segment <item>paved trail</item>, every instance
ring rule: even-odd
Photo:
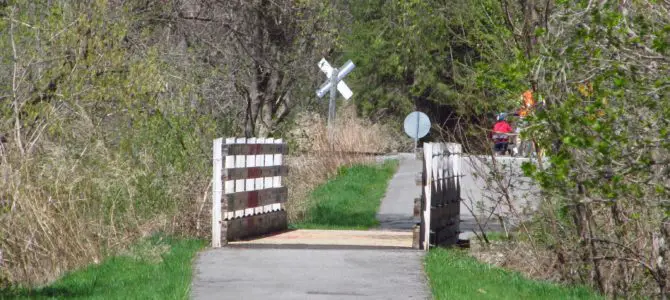
[[[377,216],[380,221],[380,230],[368,231],[337,231],[297,230],[258,240],[234,243],[224,248],[202,252],[197,259],[194,281],[192,287],[192,297],[198,299],[430,299],[430,294],[422,266],[423,252],[411,249],[411,229],[418,220],[413,218],[413,198],[420,196],[420,188],[415,185],[415,175],[422,170],[422,163],[411,154],[400,154],[387,157],[380,157],[380,161],[389,158],[400,159],[399,170],[391,180]],[[474,174],[488,171],[490,159],[464,156],[461,164],[463,175],[461,180],[462,198],[467,202],[481,202],[484,207],[492,207],[495,194],[485,189],[487,183]],[[532,195],[533,189],[524,176],[514,175],[510,187],[515,199],[537,203],[537,198]],[[477,227],[472,215],[462,202],[461,207],[461,221],[462,238],[468,238]],[[506,166],[507,174],[519,174],[522,159],[500,158],[498,163]],[[489,230],[501,230],[500,226],[494,223],[487,226]]]
[[[198,261],[198,269],[192,295],[197,299],[342,299],[429,299],[421,263],[422,257],[419,252],[410,250],[357,250],[337,249],[325,250],[303,249],[251,249],[226,248],[219,250],[213,250],[202,253]]]
[[[415,178],[418,173],[422,172],[423,166],[422,161],[415,159],[415,154],[400,154],[392,157],[398,159],[400,163],[398,171],[391,180],[385,196],[381,204],[377,217],[380,222],[381,229],[388,230],[412,230],[413,226],[421,220],[413,217],[414,198],[419,197],[421,192],[420,187],[416,186]]]
[[[240,242],[221,249],[213,249],[200,253],[197,259],[191,295],[195,299],[355,299],[430,299],[430,293],[422,265],[423,252],[411,249],[411,229],[415,222],[412,217],[413,211],[413,199],[419,195],[420,189],[414,184],[414,177],[421,169],[421,163],[412,155],[395,156],[401,160],[399,170],[390,183],[378,215],[383,231],[294,231],[257,241]]]

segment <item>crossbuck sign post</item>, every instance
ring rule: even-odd
[[[328,127],[331,128],[335,116],[336,106],[337,90],[341,93],[344,98],[348,100],[353,94],[353,93],[345,83],[343,80],[345,76],[355,68],[355,66],[351,60],[347,61],[340,69],[334,68],[323,58],[318,64],[319,68],[325,73],[328,79],[316,92],[317,96],[321,99],[326,93],[330,92],[329,110],[328,117]]]

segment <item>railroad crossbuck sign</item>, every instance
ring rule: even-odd
[[[337,83],[337,89],[344,98],[348,100],[354,94],[342,79],[352,70],[353,70],[355,66],[351,60],[348,60],[339,71],[335,80]],[[337,70],[332,67],[325,58],[321,58],[323,59],[318,63],[319,68],[325,73],[328,79],[331,79],[332,74]],[[321,98],[330,90],[331,86],[331,80],[327,80],[321,87],[317,92],[317,96]]]
[[[316,92],[317,96],[321,99],[326,93],[330,92],[329,108],[328,115],[328,128],[332,130],[332,123],[335,117],[337,92],[339,91],[347,101],[353,94],[353,93],[346,84],[342,81],[347,74],[353,70],[355,66],[351,60],[347,61],[340,69],[334,68],[323,58],[318,64],[319,68],[325,73],[328,79]]]

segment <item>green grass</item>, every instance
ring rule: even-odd
[[[490,242],[497,241],[507,241],[512,240],[514,239],[514,235],[510,233],[510,235],[509,236],[503,232],[486,232],[486,236],[487,238]]]
[[[109,258],[99,265],[92,265],[84,269],[72,272],[53,283],[45,287],[33,289],[17,289],[0,291],[0,299],[69,299],[73,298],[86,299],[185,299],[189,297],[192,272],[192,263],[194,256],[204,245],[204,241],[176,239],[156,236],[142,241],[125,254]]]
[[[292,228],[313,229],[367,229],[377,226],[376,214],[387,188],[389,181],[398,168],[398,161],[391,160],[379,165],[357,165],[340,169],[336,177],[315,189],[310,196],[310,207],[307,212],[305,220],[297,224],[292,224]]]
[[[570,287],[552,283],[527,279],[519,273],[509,271],[479,262],[460,250],[447,250],[438,248],[430,251],[425,260],[425,267],[430,283],[434,299],[576,299],[604,299],[588,289],[579,287]]]

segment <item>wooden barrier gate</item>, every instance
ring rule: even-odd
[[[289,148],[281,139],[263,138],[228,138],[224,140],[220,138],[213,141],[212,219],[212,247],[217,248],[229,241],[256,236],[287,229],[287,216],[283,206],[288,197],[287,188],[282,185],[282,176],[286,176],[289,168],[283,164],[283,155],[287,154]]]
[[[421,220],[419,232],[419,248],[427,251],[432,246],[450,246],[457,245],[459,240],[460,206],[460,164],[462,148],[460,144],[450,143],[425,143],[423,147],[423,171],[421,183],[422,191],[420,213]]]

